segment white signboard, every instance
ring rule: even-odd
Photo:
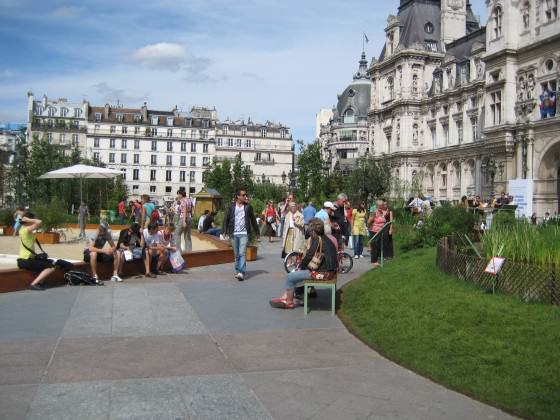
[[[508,194],[514,197],[514,204],[518,205],[516,212],[517,217],[522,217],[522,216],[530,218],[533,212],[533,179],[516,179],[514,180],[509,180]]]
[[[492,257],[489,262],[484,271],[489,274],[495,275],[499,274],[502,268],[505,261],[505,258],[501,257]]]

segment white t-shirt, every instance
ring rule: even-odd
[[[234,230],[234,234],[239,235],[246,235],[247,233],[246,225],[245,220],[245,206],[243,205],[239,206],[235,203],[235,207]]]
[[[158,231],[158,232],[152,235],[150,235],[149,231],[146,227],[143,231],[144,240],[147,247],[151,247],[154,245],[163,244],[163,238],[161,234],[162,233]]]

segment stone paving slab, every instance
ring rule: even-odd
[[[60,336],[63,327],[66,322],[80,288],[62,287],[41,292],[25,291],[0,294],[0,341],[52,338]]]
[[[25,418],[38,389],[38,385],[0,385],[0,420],[6,420],[21,419]]]
[[[232,368],[209,336],[194,336],[123,337],[65,338],[61,340],[48,371],[46,382],[52,383],[75,382],[137,378],[156,378],[203,374],[232,373]]]
[[[314,368],[338,366],[348,366],[380,357],[373,353],[364,345],[356,340],[352,340],[348,332],[343,329],[309,329],[307,330],[297,330],[219,335],[214,336],[220,347],[234,366],[238,372],[264,371],[303,368]]]
[[[214,375],[201,377],[197,376],[157,379],[87,382],[81,383],[40,385],[28,418],[44,420],[51,419],[134,419],[217,419],[221,418],[234,419],[271,419],[270,415],[239,376],[232,375]]]

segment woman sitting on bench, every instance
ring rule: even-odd
[[[314,217],[309,223],[308,231],[310,235],[306,248],[306,251],[301,263],[299,271],[288,273],[286,281],[286,290],[281,297],[270,301],[271,307],[286,309],[292,309],[295,307],[294,302],[294,289],[298,284],[310,279],[331,280],[336,279],[337,267],[337,251],[331,240],[325,235],[324,224],[322,220]]]

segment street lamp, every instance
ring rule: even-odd
[[[487,172],[490,178],[490,180],[491,194],[494,194],[494,181],[497,169],[496,163],[493,157],[489,157],[487,163]]]
[[[263,173],[261,177],[261,180],[263,184],[266,182],[266,177],[264,173]]]
[[[287,175],[286,175],[285,171],[283,171],[281,177],[283,185],[284,184],[286,183],[286,179]]]

